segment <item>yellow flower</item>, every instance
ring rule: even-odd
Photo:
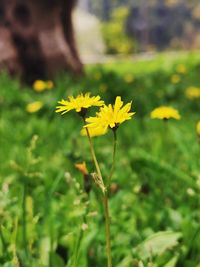
[[[184,64],[180,64],[176,67],[176,71],[181,74],[185,74],[187,71],[187,70]]]
[[[29,103],[26,107],[26,111],[30,113],[34,113],[38,111],[43,107],[43,103],[40,101],[34,101],[36,102]]]
[[[88,175],[88,170],[85,162],[81,163],[79,163],[75,164],[75,167],[84,175]]]
[[[168,119],[173,118],[177,120],[179,120],[181,117],[178,111],[178,110],[175,109],[171,107],[165,106],[161,106],[157,108],[152,111],[150,116],[151,116],[152,119]]]
[[[61,112],[62,115],[71,110],[74,110],[79,113],[79,112],[92,106],[102,106],[104,103],[104,101],[100,100],[100,96],[96,96],[90,97],[90,93],[86,93],[84,96],[81,92],[81,94],[74,98],[73,96],[69,96],[68,99],[70,100],[62,100],[58,102],[60,105],[56,107],[56,113]]]
[[[197,123],[196,128],[197,133],[200,137],[200,119]]]
[[[36,80],[33,84],[33,89],[38,92],[41,92],[45,90],[46,88],[46,82],[41,80]]]
[[[134,81],[134,76],[133,75],[129,73],[130,74],[126,74],[124,77],[124,80],[128,83],[130,83]]]
[[[127,104],[123,107],[123,103],[120,96],[117,96],[113,107],[110,103],[107,107],[107,104],[100,108],[100,111],[96,113],[96,117],[90,117],[86,119],[87,125],[83,127],[88,127],[89,130],[92,129],[92,131],[99,131],[100,134],[104,134],[107,130],[109,128],[113,129],[117,129],[118,126],[125,121],[131,119],[131,118],[134,113],[129,113],[129,112],[131,108],[131,102]]]
[[[190,99],[200,98],[200,88],[195,87],[191,86],[192,87],[188,87],[185,92],[186,97]]]
[[[106,134],[107,131],[108,130],[102,127],[97,127],[95,128],[90,128],[88,129],[90,137],[94,137]],[[86,128],[83,128],[81,131],[81,135],[83,136],[87,136],[87,133]]]
[[[175,84],[179,83],[181,79],[179,75],[177,74],[175,74],[171,76],[171,81],[174,85]]]
[[[50,80],[46,81],[46,88],[50,90],[51,89],[54,87],[54,83]]]

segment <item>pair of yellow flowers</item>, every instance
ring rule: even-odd
[[[90,136],[97,136],[105,134],[109,128],[113,130],[116,130],[120,124],[127,120],[131,119],[135,112],[130,112],[132,101],[123,106],[123,102],[120,96],[116,97],[114,105],[107,105],[101,100],[100,96],[90,96],[90,93],[86,93],[85,95],[81,94],[74,98],[73,96],[68,97],[68,100],[62,100],[57,103],[61,104],[56,107],[56,112],[61,112],[59,113],[64,114],[72,110],[74,110],[81,115],[84,119],[86,123],[81,132],[84,135],[86,135],[86,130],[86,126],[89,132]],[[166,119],[172,118],[176,119],[180,119],[180,115],[179,115],[178,111],[170,107],[163,106],[156,109],[151,113],[151,118]],[[86,110],[93,106],[97,106],[101,108],[96,114],[96,116],[87,118],[85,119]]]
[[[86,93],[85,95],[81,94],[75,98],[72,96],[69,97],[69,100],[62,100],[58,102],[61,105],[57,106],[56,112],[61,112],[61,114],[65,114],[67,112],[74,109],[78,113],[83,117],[86,123],[84,127],[81,132],[84,135],[86,135],[86,131],[85,129],[87,126],[90,136],[97,136],[105,134],[109,128],[113,129],[113,130],[117,129],[119,125],[126,120],[129,120],[134,114],[134,112],[130,112],[131,106],[131,102],[124,106],[120,96],[116,97],[114,106],[110,105],[105,105],[104,101],[100,99],[100,96],[90,96],[90,93]],[[88,108],[93,107],[91,106],[96,106],[100,107],[99,113],[97,112],[95,117],[90,117],[85,119],[86,112]]]

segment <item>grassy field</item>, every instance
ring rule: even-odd
[[[81,173],[75,168],[75,164],[85,161],[90,172],[94,171],[87,138],[80,135],[82,123],[78,115],[73,112],[62,116],[54,112],[58,100],[82,92],[89,92],[93,95],[99,95],[108,103],[113,103],[117,95],[121,96],[124,102],[133,101],[132,108],[136,113],[132,119],[118,128],[117,162],[112,181],[110,201],[111,219],[112,254],[114,267],[145,267],[200,267],[200,146],[195,126],[200,117],[200,97],[188,98],[185,93],[187,88],[196,86],[200,88],[200,55],[196,53],[186,53],[181,55],[160,55],[150,59],[133,62],[129,60],[86,67],[86,76],[78,79],[62,73],[56,80],[54,88],[39,93],[2,73],[0,77],[0,188],[0,267],[17,267],[21,266],[34,267],[76,267],[106,267],[104,219],[100,192],[94,184],[89,196],[83,190],[83,178]],[[93,139],[103,175],[106,175],[112,163],[112,133]],[[161,105],[171,105],[181,113],[181,120],[162,121],[150,119],[150,111]],[[43,106],[36,112],[31,113],[27,111],[27,105],[35,101],[41,101]]]

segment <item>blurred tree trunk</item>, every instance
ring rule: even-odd
[[[72,11],[75,4],[76,0],[11,0],[0,0],[0,68],[7,68],[11,74],[19,74],[26,82],[31,83],[36,79],[43,79],[52,78],[57,72],[68,69],[76,74],[81,74],[83,71],[83,67],[78,55],[74,38],[74,35],[72,19]]]

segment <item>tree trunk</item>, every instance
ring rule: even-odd
[[[7,68],[10,74],[19,74],[25,82],[31,83],[37,79],[46,79],[51,78],[60,71],[65,70],[70,70],[76,74],[81,74],[83,70],[83,67],[78,55],[75,43],[72,21],[72,11],[76,0],[0,0],[0,68]]]

